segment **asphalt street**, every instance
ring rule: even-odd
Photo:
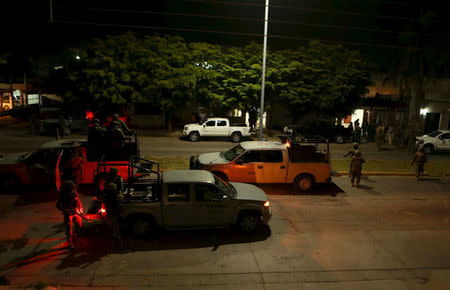
[[[209,139],[194,143],[181,139],[181,132],[176,131],[169,133],[164,131],[152,130],[138,130],[141,153],[144,156],[171,157],[190,157],[191,155],[209,152],[225,151],[236,145],[226,138],[222,139]],[[0,120],[0,155],[10,153],[31,151],[40,145],[55,138],[52,136],[36,136],[31,134],[31,130],[27,127],[27,123],[21,122],[17,123],[12,119],[4,118]],[[374,143],[369,144],[361,144],[360,147],[366,160],[411,160],[411,153],[405,150],[397,150],[392,146],[387,146],[379,153]],[[352,143],[342,144],[336,144],[330,143],[331,159],[344,159],[343,155],[351,149]],[[429,156],[429,160],[448,160],[450,163],[450,153],[441,152]],[[67,138],[86,138],[86,135],[80,135],[75,133]]]
[[[307,194],[293,195],[290,186],[271,185],[261,187],[269,194],[273,215],[270,226],[253,235],[244,235],[232,230],[215,230],[160,232],[144,241],[125,238],[125,250],[118,250],[112,247],[108,229],[86,224],[77,243],[77,250],[71,253],[65,249],[61,214],[55,208],[54,194],[32,193],[22,196],[0,195],[3,208],[0,218],[0,275],[13,285],[34,285],[38,283],[67,286],[117,286],[180,289],[432,289],[427,286],[436,285],[450,287],[448,279],[450,271],[450,178],[428,178],[419,182],[409,177],[371,177],[363,179],[362,188],[351,188],[347,177],[334,178],[334,184]],[[87,205],[92,197],[83,196],[83,204]]]

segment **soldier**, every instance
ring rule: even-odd
[[[105,149],[105,144],[106,130],[100,123],[99,119],[94,119],[88,131],[87,146],[87,150],[88,160],[93,161],[97,161],[101,158],[104,153]]]
[[[350,175],[352,187],[359,187],[362,169],[362,164],[365,163],[364,157],[363,159],[359,150],[356,150],[352,158],[350,165]]]
[[[384,126],[380,123],[377,127],[375,131],[375,140],[377,145],[378,151],[381,151],[382,147],[383,143],[384,145],[384,141],[383,139],[385,138],[384,133]]]
[[[353,149],[351,149],[348,153],[344,155],[344,158],[348,156],[350,156],[352,158],[357,150],[358,151],[359,151],[359,147],[358,143],[353,143]]]
[[[119,127],[125,135],[129,135],[133,133],[127,126],[124,121],[119,118],[118,114],[113,114],[112,119],[113,123],[116,122],[120,123],[119,124]],[[111,129],[115,126],[113,124]]]
[[[411,166],[416,165],[416,179],[419,180],[422,178],[424,170],[424,165],[427,161],[427,155],[422,148],[416,152],[411,162]]]
[[[118,169],[114,167],[111,167],[106,177],[105,182],[104,184],[107,185],[111,183],[113,183],[116,185],[116,189],[119,193],[123,191],[123,180],[121,176],[119,175],[118,174]]]
[[[80,150],[75,150],[72,155],[68,161],[68,177],[74,181],[77,184],[81,183],[82,179],[83,168],[85,160]]]
[[[120,225],[120,216],[118,200],[118,193],[119,195],[118,189],[116,183],[108,183],[105,187],[103,194],[104,198],[104,202],[106,209],[107,216],[109,225],[110,225],[115,242],[121,244]]]
[[[73,249],[74,245],[74,241],[75,227],[81,227],[82,223],[82,219],[79,214],[83,214],[83,207],[78,195],[74,181],[68,180],[63,182],[60,189],[59,195],[60,195],[56,205],[57,209],[63,212],[64,219],[65,231],[69,249]]]
[[[125,146],[125,136],[123,132],[120,127],[120,123],[117,121],[113,121],[111,130],[108,133],[109,149],[109,153],[115,158],[121,158],[122,154],[124,153],[123,150]]]

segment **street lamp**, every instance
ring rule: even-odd
[[[263,124],[264,108],[264,104],[265,82],[265,78],[266,62],[267,40],[268,20],[269,4],[269,0],[265,0],[265,9],[264,30],[263,52],[262,74],[261,89],[261,99],[260,114],[259,135],[259,139],[262,140],[263,138]]]

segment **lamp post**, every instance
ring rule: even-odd
[[[261,89],[261,101],[259,121],[260,121],[259,126],[259,139],[262,140],[263,138],[263,125],[264,109],[264,105],[265,83],[265,78],[266,62],[267,40],[268,21],[269,5],[269,0],[265,0],[265,9],[264,30],[263,52],[262,74]]]

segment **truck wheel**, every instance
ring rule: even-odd
[[[234,143],[238,143],[241,140],[242,136],[240,132],[234,132],[231,134],[231,138]]]
[[[298,192],[310,191],[312,189],[313,185],[313,179],[310,175],[304,174],[301,175],[295,178],[293,185],[294,185],[294,189]]]
[[[0,192],[8,194],[9,193],[16,193],[18,190],[20,186],[20,180],[17,176],[11,175],[2,175],[4,176],[0,176],[0,188],[3,190]]]
[[[256,231],[256,230],[261,223],[261,216],[255,213],[245,213],[239,218],[238,225],[239,228],[242,232],[249,233]]]
[[[192,132],[190,133],[189,133],[188,137],[191,142],[195,142],[199,141],[200,137],[200,136],[198,132]]]
[[[339,144],[345,143],[344,142],[344,136],[342,135],[337,135],[335,138],[335,142]]]
[[[155,228],[155,222],[152,217],[148,216],[138,216],[136,217],[131,218],[128,222],[128,226],[131,234],[135,237],[141,239],[148,237],[150,234]]]
[[[430,144],[426,144],[423,148],[424,152],[428,154],[431,154],[434,150],[434,146]]]

